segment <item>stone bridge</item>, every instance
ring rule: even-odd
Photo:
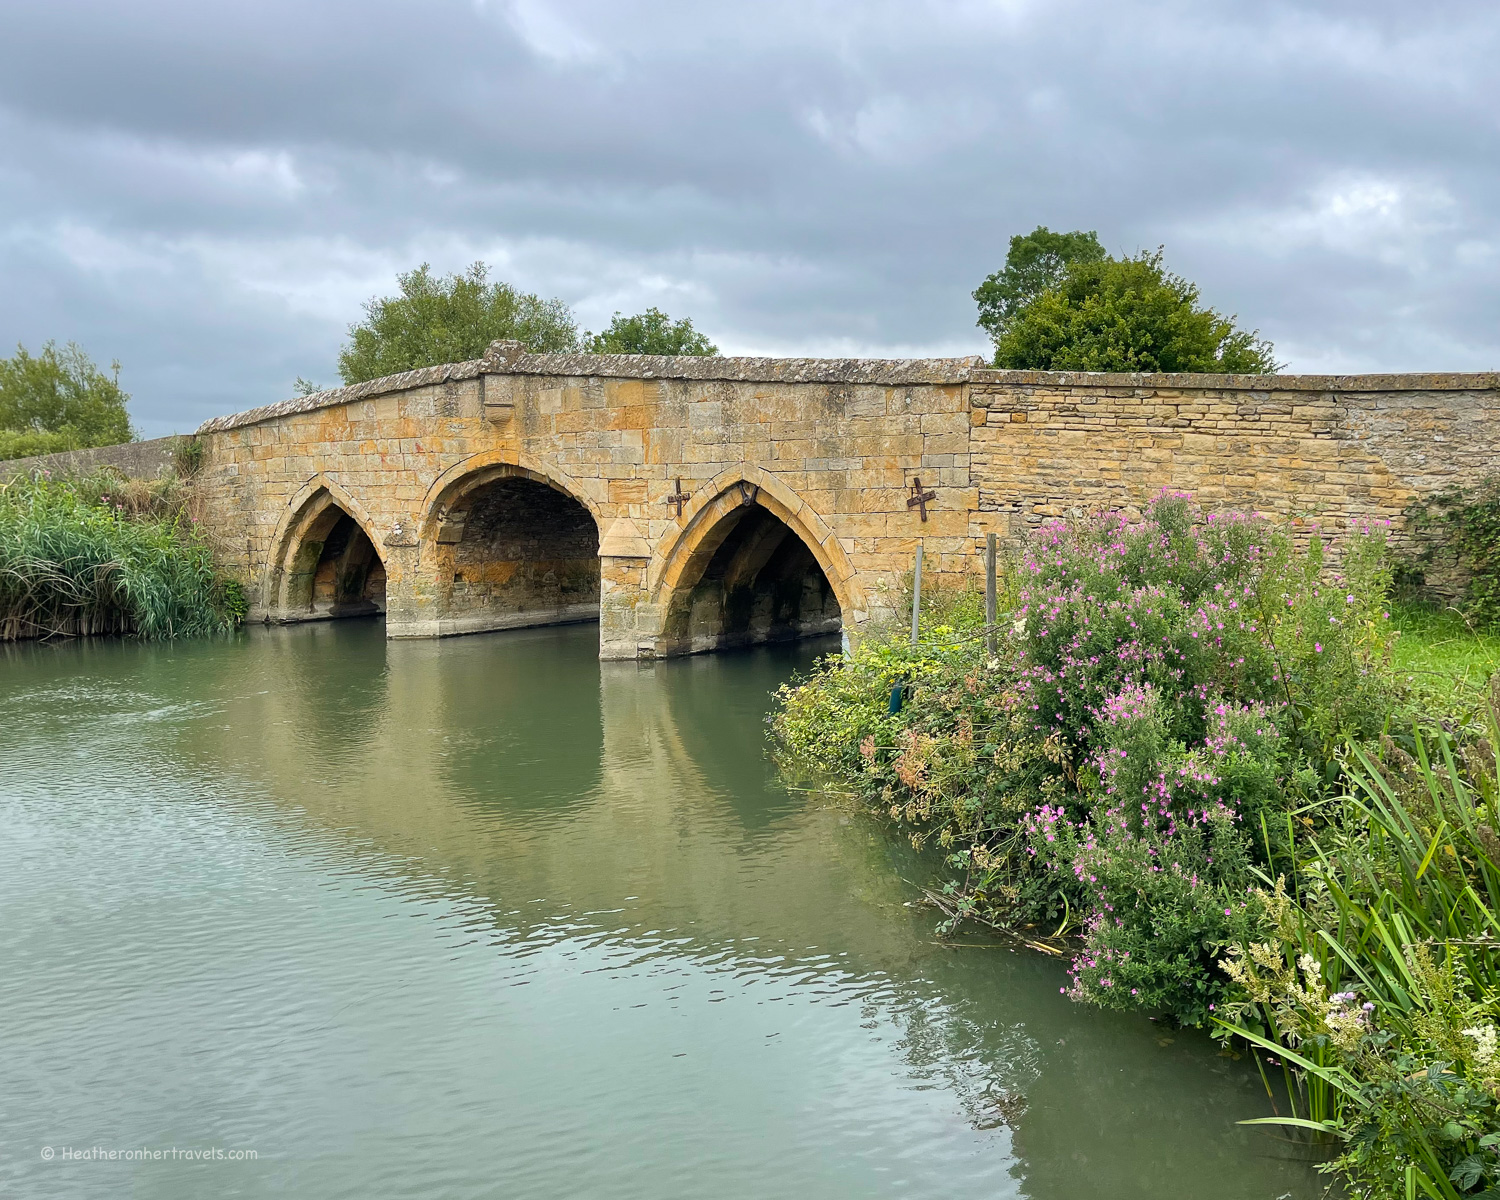
[[[295,621],[384,611],[389,637],[428,637],[597,618],[603,658],[656,657],[841,631],[847,635],[890,610],[920,540],[929,571],[949,579],[974,571],[987,532],[1011,539],[1048,517],[1081,510],[1137,507],[1166,485],[1194,492],[1204,504],[1248,506],[1287,519],[1395,518],[1415,496],[1495,469],[1500,460],[1500,376],[1488,375],[1305,377],[1069,374],[986,370],[979,359],[817,360],[527,354],[516,343],[495,343],[480,360],[423,369],[212,420],[201,426],[203,515],[227,568],[240,570],[252,596],[252,619]]]

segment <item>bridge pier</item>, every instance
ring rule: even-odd
[[[386,633],[388,638],[422,637],[437,636],[432,587],[423,585],[417,544],[392,544],[388,541],[385,550],[387,564]]]
[[[656,606],[651,603],[647,589],[652,550],[635,521],[627,515],[613,520],[605,530],[599,546],[600,580],[600,658],[607,660],[624,660],[655,657],[655,641],[660,626]]]
[[[658,623],[655,607],[646,596],[645,583],[648,559],[636,557],[600,556],[600,658],[606,660],[624,660],[655,657],[655,645]]]

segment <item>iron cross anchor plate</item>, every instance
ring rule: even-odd
[[[914,478],[911,487],[911,495],[906,501],[906,505],[909,509],[914,507],[919,509],[921,521],[928,521],[927,504],[936,501],[936,493],[930,490],[924,490],[920,478]]]

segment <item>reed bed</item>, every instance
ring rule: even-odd
[[[1274,932],[1270,940],[1234,950],[1228,966],[1245,996],[1220,1022],[1222,1028],[1267,1051],[1287,1069],[1292,1112],[1263,1120],[1324,1135],[1341,1151],[1337,1163],[1360,1196],[1403,1196],[1453,1200],[1500,1195],[1500,925],[1500,682],[1497,677],[1485,705],[1485,735],[1461,740],[1440,727],[1412,735],[1409,751],[1388,736],[1378,747],[1351,746],[1345,794],[1317,806],[1321,828],[1299,842],[1299,862],[1291,879],[1269,880],[1260,895]]]
[[[40,474],[0,483],[0,641],[122,633],[150,640],[201,635],[232,629],[244,613],[243,595],[237,585],[216,575],[210,549],[188,514],[186,492],[177,480],[130,481],[110,471],[83,477],[54,480]]]

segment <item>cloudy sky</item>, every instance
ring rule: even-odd
[[[1293,371],[1500,369],[1500,7],[1491,0],[1137,3],[1133,0],[655,0],[257,0],[256,4],[8,0],[0,51],[0,345],[76,340],[100,361],[118,359],[140,428],[150,436],[289,395],[296,375],[336,384],[336,351],[365,299],[393,290],[396,273],[425,260],[446,272],[484,258],[501,278],[572,304],[587,328],[650,305],[693,318],[728,353],[918,355],[984,352],[970,291],[1003,260],[1009,236],[1038,226],[1093,229],[1116,252],[1166,245],[1168,265],[1199,282],[1206,300],[1270,337]]]

